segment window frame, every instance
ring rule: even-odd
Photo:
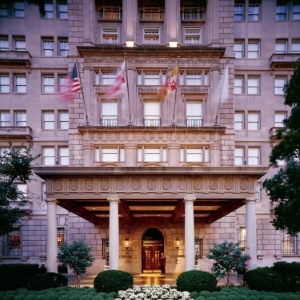
[[[1,110],[0,113],[0,126],[10,126],[11,119],[10,112],[9,110]],[[6,117],[4,116],[8,117],[6,121],[5,118],[2,117]]]
[[[17,257],[21,257],[22,255],[22,232],[20,228],[15,228],[13,231],[3,236],[2,241],[2,255],[4,256]],[[15,237],[12,242],[12,238],[14,235]],[[14,249],[17,249],[15,252]]]
[[[190,127],[194,127],[194,126],[198,127],[203,126],[203,102],[201,101],[195,100],[191,100],[187,99],[185,104],[186,118],[186,126]]]
[[[282,230],[281,233],[281,251],[282,255],[286,256],[287,255],[299,255],[299,241],[297,236],[292,236],[288,234],[285,230]]]
[[[234,21],[237,22],[243,22],[245,19],[245,7],[244,3],[242,3],[236,2],[234,5]],[[240,11],[236,11],[239,10],[236,8],[240,7],[241,8]],[[237,16],[241,16],[241,18],[237,18]]]
[[[59,128],[57,129],[64,130],[68,130],[69,128],[69,112],[67,110],[65,111],[62,110],[58,112],[58,120]],[[63,117],[62,117],[63,115],[67,115],[67,117],[65,121]],[[62,127],[62,123],[63,124],[67,124],[66,128],[64,125]]]
[[[59,38],[58,41],[58,52],[60,57],[66,57],[68,56],[69,48],[68,38]],[[62,46],[65,45],[67,46]]]
[[[27,92],[27,81],[26,74],[14,74],[14,93],[23,93],[23,94]],[[22,79],[20,78],[24,79],[24,83],[20,84],[19,82],[18,84],[18,79]],[[23,89],[22,88],[22,86],[24,90],[23,91],[19,91],[19,88]]]
[[[260,125],[261,113],[257,111],[248,111],[247,116],[247,129],[250,131],[260,130]],[[252,119],[251,116],[256,116],[256,119]]]
[[[112,26],[108,27],[102,27],[101,29],[101,33],[102,43],[107,44],[118,44],[119,42],[119,28],[117,27]]]
[[[69,147],[67,146],[60,146],[58,149],[58,159],[59,165],[65,166],[69,166]]]
[[[283,75],[282,76],[280,75],[276,75],[274,79],[274,95],[275,95],[283,96],[284,95],[284,91],[283,89],[285,85],[287,82],[287,77]],[[278,83],[279,81],[283,81],[283,85],[279,85]]]
[[[44,2],[44,7],[45,13],[42,17],[42,18],[47,19],[54,19],[54,8],[53,1],[51,0],[47,0],[45,1]],[[47,4],[49,7],[51,4],[51,9],[47,8]],[[46,15],[48,14],[51,14],[51,16]]]
[[[259,2],[255,1],[256,2],[249,2],[248,9],[248,22],[259,22],[261,19],[261,4],[259,0]],[[257,11],[256,13],[253,9],[252,13],[251,10],[255,7],[257,7]],[[255,17],[256,15],[257,19],[251,17]]]
[[[9,37],[5,35],[1,35],[0,38],[0,50],[5,51],[9,51],[10,48],[9,43]],[[5,44],[7,45],[4,45]]]
[[[180,146],[179,153],[179,161],[182,163],[209,163],[210,161],[210,149],[206,146],[190,147],[192,146]],[[196,158],[198,154],[199,159],[195,159],[195,156]]]
[[[287,40],[283,39],[276,39],[275,44],[275,49],[274,53],[277,54],[283,54],[287,53]],[[279,49],[279,45],[284,45],[284,51],[276,49],[277,47],[277,45]]]
[[[25,5],[24,1],[14,1],[13,4],[13,16],[19,18],[24,18],[25,16]],[[17,7],[16,4],[18,3],[23,4],[23,7]]]
[[[188,45],[192,45],[197,44],[195,45],[202,44],[202,28],[200,27],[184,27],[184,34],[183,38],[184,40],[184,44]],[[198,39],[195,38],[198,37]]]
[[[101,101],[101,105],[100,124],[102,126],[117,126],[118,124],[118,111],[119,107],[118,102],[117,100],[111,100],[109,101]]]
[[[300,53],[300,39],[293,39],[291,45],[291,53],[298,53],[296,54]],[[296,48],[298,49],[294,50],[293,51],[294,45],[298,45]]]
[[[100,146],[95,148],[95,162],[108,163],[121,163],[125,162],[125,150],[124,146],[120,145],[115,145],[117,146]],[[114,155],[114,158],[108,159],[105,157],[110,155]]]
[[[242,75],[235,75],[234,80],[234,95],[241,95],[245,94],[245,77]],[[237,85],[238,81],[241,82],[241,85]],[[238,89],[242,90],[240,91],[242,92],[238,92]]]
[[[27,115],[26,111],[16,110],[18,111],[14,111],[15,121],[15,125],[16,127],[20,127],[27,126]],[[19,118],[22,116],[21,121]]]
[[[299,21],[300,19],[300,4],[299,2],[296,4],[293,3],[292,10],[292,20],[295,21]]]
[[[54,57],[54,39],[50,37],[49,38],[45,37],[46,38],[42,38],[42,56],[45,57]],[[49,46],[48,47],[47,45],[48,42],[49,44]],[[49,54],[52,54],[50,55],[48,55],[48,54],[49,51]],[[49,47],[50,46],[51,44],[51,47]]]
[[[283,120],[287,118],[287,113],[285,112],[279,111],[275,111],[274,118],[274,127],[277,128],[282,128],[284,127]],[[280,118],[278,118],[279,116]],[[280,121],[278,120],[280,119]]]
[[[63,20],[68,20],[68,5],[67,1],[59,0],[57,2],[57,18]],[[62,6],[66,6],[66,10],[62,9]]]
[[[167,162],[168,160],[168,151],[167,146],[166,146],[165,146],[145,145],[147,146],[138,146],[137,149],[137,162],[140,163],[160,163]],[[159,159],[154,159],[157,158]]]
[[[0,3],[0,17],[8,17],[8,9],[6,3]]]
[[[286,2],[280,1],[277,0],[276,7],[276,21],[287,21],[288,19],[288,4]],[[285,12],[278,11],[280,10],[280,7],[285,7]],[[284,19],[277,18],[281,16],[284,16]]]
[[[234,43],[234,50],[233,48],[234,54],[236,59],[240,59],[245,57],[245,44],[244,40],[235,40]],[[241,45],[241,49],[236,49],[238,45]],[[237,56],[236,54],[241,54]]]
[[[248,76],[247,83],[247,94],[250,95],[259,95],[260,93],[260,76],[256,75],[250,75],[252,76]],[[255,78],[257,81],[257,85],[250,85],[249,82],[250,80],[254,80]],[[256,88],[257,92],[255,93],[249,92],[250,87],[251,89]]]
[[[245,165],[245,148],[243,147],[235,147],[234,152],[234,165],[237,166],[241,166]],[[237,163],[240,159],[241,163]],[[238,151],[241,151],[241,153],[238,153]]]
[[[55,78],[54,74],[42,74],[42,93],[47,94],[54,94],[55,92]],[[46,82],[48,80],[49,82],[51,78],[51,84]]]
[[[144,27],[142,28],[143,36],[143,44],[160,44],[160,35],[161,37],[160,31],[161,31],[159,27]],[[153,30],[152,32],[149,30]],[[145,32],[148,31],[147,33]],[[149,36],[148,38],[146,37]]]
[[[42,148],[43,162],[41,163],[45,166],[52,166],[56,165],[56,164],[55,147],[53,146],[46,146]],[[53,164],[51,163],[47,163],[48,158],[50,161],[50,159],[53,160]],[[54,152],[52,153],[47,153],[45,152],[49,150],[51,150],[51,152]]]
[[[0,93],[2,94],[6,93],[10,93],[10,75],[8,74],[0,74]],[[5,80],[6,78],[8,82],[6,83],[5,84]],[[4,90],[8,89],[7,90],[7,91]]]
[[[234,129],[237,130],[244,130],[245,128],[245,112],[243,111],[235,111],[234,118]],[[241,118],[237,118],[237,116],[241,116]],[[237,125],[240,124],[240,126]]]
[[[13,38],[14,46],[14,50],[17,51],[26,51],[26,40],[25,36],[14,36]],[[19,45],[17,48],[17,43],[21,43],[20,42],[24,43],[24,46],[20,48],[19,49]]]
[[[247,53],[247,58],[250,59],[255,59],[260,58],[260,41],[258,40],[248,40]],[[252,47],[254,44],[257,48],[255,49],[250,49],[252,44]],[[252,56],[253,54],[253,58]]]
[[[144,110],[143,114],[144,120],[144,126],[160,126],[161,124],[161,101],[149,100],[148,99],[144,101],[143,110]],[[151,108],[152,110],[153,113],[151,113]],[[152,109],[151,107],[152,104]],[[150,113],[149,111],[150,109]]]
[[[261,156],[261,148],[259,147],[248,147],[247,156],[248,160],[247,158],[248,166],[258,166],[262,163],[260,162]],[[254,156],[252,153],[250,156],[250,151],[253,150],[257,150],[257,156]],[[257,163],[253,163],[254,159],[258,160],[257,161]]]
[[[46,110],[44,111],[42,111],[42,129],[45,130],[54,130],[55,128],[55,115],[54,111],[50,111]],[[52,118],[50,120],[46,120],[46,115],[50,116],[51,114]]]

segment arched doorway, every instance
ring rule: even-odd
[[[154,228],[150,228],[143,234],[142,241],[142,273],[159,273],[160,271],[160,254],[164,252],[164,238],[162,234],[158,229]]]

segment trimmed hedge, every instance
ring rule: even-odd
[[[69,285],[68,284],[68,279],[64,276],[60,274],[49,272],[50,273],[36,275],[36,276],[32,278],[29,282],[29,289],[32,290],[43,290],[51,288],[55,288],[65,286]]]
[[[95,277],[94,282],[94,287],[97,292],[103,292],[107,293],[116,292],[116,293],[121,290],[125,290],[133,287],[133,277],[130,273],[118,270],[108,270],[101,272]]]
[[[198,292],[205,291],[209,291],[211,292],[216,290],[217,284],[217,279],[210,273],[204,271],[198,270],[190,270],[192,271],[187,271],[182,273],[178,276],[176,282],[178,292],[179,291]]]

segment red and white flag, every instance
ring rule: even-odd
[[[107,90],[105,96],[108,100],[109,99],[113,98],[121,94],[126,86],[125,81],[125,61],[124,61],[119,71],[118,72],[114,82]]]

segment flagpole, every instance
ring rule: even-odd
[[[173,115],[172,125],[175,125],[175,115],[176,101],[177,99],[178,85],[179,87],[178,82],[179,66],[178,60],[177,62],[177,67],[176,82],[177,86],[176,89],[174,102]]]
[[[83,87],[81,82],[81,78],[78,66],[78,61],[76,58],[76,67],[80,83],[80,84],[82,88],[81,91],[82,89],[82,95],[84,107],[86,122],[85,126],[86,125],[88,125],[89,121],[88,123],[88,118],[87,113],[85,100],[84,96],[84,92]]]
[[[130,104],[129,91],[128,81],[127,66],[127,61],[125,56],[124,63],[125,61],[125,66],[126,80],[127,94],[128,100],[129,116],[129,125],[132,125],[131,112]]]

